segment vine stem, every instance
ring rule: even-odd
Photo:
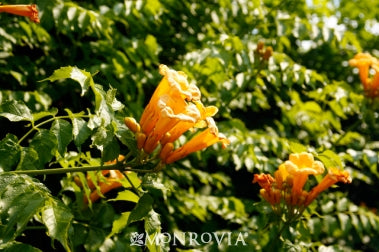
[[[105,165],[99,166],[88,166],[80,167],[60,168],[43,169],[39,170],[20,170],[5,172],[4,173],[20,174],[31,175],[40,175],[57,174],[68,173],[79,172],[94,171],[107,170],[111,170],[130,171],[138,173],[153,173],[157,171],[153,169],[136,169],[128,167],[124,167],[120,162],[119,164],[109,165],[103,166]]]
[[[53,116],[53,117],[42,122],[36,125],[35,126],[33,121],[32,123],[31,121],[32,127],[23,137],[22,136],[18,142],[19,145],[28,135],[30,135],[34,130],[38,130],[39,127],[43,126],[43,125],[55,120],[60,119],[69,119],[73,117],[71,116]],[[89,118],[91,116],[85,115],[75,116],[74,114],[74,118],[75,117]]]

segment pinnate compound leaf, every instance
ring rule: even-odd
[[[59,69],[55,70],[53,74],[49,77],[41,81],[47,81],[45,80],[53,81],[70,78],[78,82],[80,85],[82,89],[81,95],[83,96],[87,91],[89,87],[93,84],[93,80],[91,75],[90,73],[73,66],[65,66],[67,67],[62,67]]]
[[[63,156],[66,150],[67,145],[71,142],[72,138],[72,127],[70,123],[64,120],[58,119],[59,120],[55,120],[51,127],[50,131],[56,136],[58,145],[57,148],[60,155]]]
[[[48,162],[49,162],[54,155],[57,148],[57,138],[51,131],[44,129],[40,129],[35,135],[32,140],[30,144],[30,148],[31,147],[37,152],[39,161],[41,167]]]
[[[57,239],[63,246],[67,251],[71,251],[68,242],[68,234],[71,223],[73,216],[69,209],[61,202],[56,200],[51,199],[46,201],[46,203],[42,210],[42,223],[47,227],[49,237],[53,239]]]
[[[334,152],[330,150],[326,150],[318,155],[317,158],[320,159],[327,168],[334,167],[342,169],[344,167],[342,163],[341,158]]]
[[[18,143],[18,140],[16,136],[11,134],[7,134],[5,138],[0,141],[0,171],[9,171],[13,168],[12,167],[16,165],[20,158],[21,152],[21,147]]]
[[[46,198],[50,195],[47,188],[42,184],[25,175],[5,174],[0,174],[0,204],[1,208],[0,215],[1,222],[0,229],[0,244],[13,241],[18,235],[20,235],[26,225],[30,220],[44,205]]]
[[[3,103],[0,107],[0,116],[1,116],[5,117],[11,121],[15,122],[16,121],[33,121],[33,117],[31,112],[29,108],[22,102],[13,100]]]

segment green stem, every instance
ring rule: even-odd
[[[38,175],[59,174],[66,173],[81,172],[94,171],[107,170],[111,170],[130,171],[138,173],[152,173],[157,172],[153,169],[135,169],[127,167],[125,167],[120,163],[118,164],[103,166],[88,166],[80,167],[60,168],[56,168],[37,170],[19,170],[15,171],[5,172],[3,173],[21,174],[30,175]]]
[[[59,119],[68,119],[72,117],[68,116],[59,116],[55,117],[55,116],[42,122],[36,125],[35,126],[32,122],[32,127],[23,137],[22,136],[18,142],[19,145],[28,135],[30,135],[34,130],[38,130],[38,128],[52,121]],[[86,115],[81,115],[77,117],[88,117],[86,118],[90,117]]]

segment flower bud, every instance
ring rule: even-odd
[[[146,135],[143,133],[137,132],[136,135],[137,145],[137,147],[140,151],[143,147],[146,139]]]
[[[125,125],[134,133],[140,132],[140,126],[136,121],[134,118],[130,117],[125,117],[124,120]]]

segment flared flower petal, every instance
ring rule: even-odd
[[[347,171],[342,171],[336,168],[331,168],[328,173],[317,186],[314,187],[309,193],[307,197],[305,202],[305,206],[309,205],[321,192],[327,189],[333,185],[338,182],[347,183],[351,183],[352,179]]]
[[[260,187],[261,187],[267,191],[271,190],[272,185],[275,181],[275,179],[269,174],[254,174],[254,178],[252,182],[253,183],[258,183]]]
[[[204,149],[218,142],[222,143],[224,149],[230,142],[226,137],[218,133],[214,133],[214,129],[208,128],[203,131],[192,138],[182,146],[172,152],[168,156],[164,163],[169,164],[174,162],[185,157],[191,153]]]
[[[357,67],[359,70],[360,79],[365,89],[367,89],[369,84],[369,69],[372,64],[377,60],[369,54],[367,53],[357,53],[354,58],[350,60],[349,61],[350,66]]]
[[[28,17],[31,21],[36,23],[40,23],[40,19],[39,21],[37,6],[35,4],[31,4],[29,5],[0,5],[0,12],[4,12],[16,15]]]
[[[355,55],[353,59],[349,60],[349,62],[350,66],[357,67],[359,70],[360,79],[362,84],[364,88],[365,94],[366,96],[371,98],[378,97],[379,95],[379,60],[367,53],[357,53],[359,54]],[[371,79],[370,74],[370,69],[374,70],[375,72],[374,76]]]

